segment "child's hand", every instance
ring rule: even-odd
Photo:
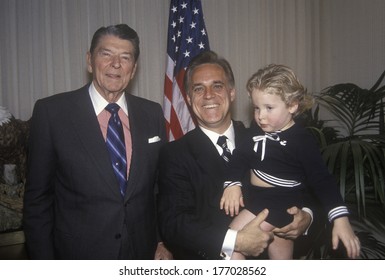
[[[332,244],[334,250],[338,248],[339,239],[341,240],[345,247],[347,252],[348,257],[353,259],[358,257],[360,254],[360,243],[358,237],[354,233],[347,217],[342,217],[335,219],[333,223],[334,223],[332,233]]]
[[[225,188],[223,195],[220,201],[220,210],[224,209],[227,216],[228,215],[230,214],[231,218],[232,217],[239,214],[239,206],[245,207],[244,206],[243,198],[242,194],[241,187],[237,185],[236,185]]]

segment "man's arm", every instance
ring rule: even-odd
[[[24,208],[23,212],[24,226],[24,230],[26,238],[26,243],[30,257],[33,259],[54,259],[54,254],[52,232],[54,216],[53,206],[54,200],[52,181],[55,166],[54,159],[55,157],[51,140],[48,122],[49,118],[39,100],[35,106],[31,125],[28,160],[28,171],[24,197]]]

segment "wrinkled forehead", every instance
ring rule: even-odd
[[[192,73],[191,80],[192,84],[200,83],[204,83],[216,81],[217,82],[221,82],[225,84],[228,82],[226,76],[225,72],[223,68],[216,64],[204,64],[197,66]]]

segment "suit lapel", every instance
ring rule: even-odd
[[[202,168],[205,171],[209,174],[219,174],[214,177],[222,178],[226,168],[225,162],[220,156],[216,148],[208,137],[203,133],[201,129],[197,128],[191,132],[191,136],[189,139],[188,147],[190,147],[193,154],[198,163]]]
[[[235,138],[235,146],[237,147],[241,141],[246,131],[246,129],[243,123],[239,121],[233,121],[234,132]]]
[[[80,140],[94,163],[98,172],[105,182],[117,196],[121,196],[119,189],[118,183],[111,165],[110,159],[102,133],[90,98],[88,92],[88,85],[79,90],[72,101],[71,108],[72,112],[71,116],[74,129],[78,135]],[[112,182],[117,182],[114,184],[110,183]]]
[[[137,179],[141,176],[137,175],[144,171],[143,170],[145,160],[144,156],[146,155],[145,146],[141,142],[145,136],[145,123],[143,114],[139,105],[135,100],[130,94],[126,93],[127,106],[130,129],[131,134],[132,146],[132,151],[130,168],[127,185],[127,189],[125,199],[126,200],[132,195],[138,185]]]
[[[219,154],[216,148],[211,141],[203,132],[199,127],[198,127],[189,133],[187,147],[185,148],[189,148],[196,161],[199,165],[208,178],[211,178],[212,185],[206,186],[210,194],[209,197],[213,197],[216,202],[222,194],[222,188],[224,181],[222,181],[226,178],[227,166],[225,162]],[[242,137],[245,132],[245,128],[242,122],[233,122],[234,127],[235,139],[236,145],[240,143]]]
[[[226,166],[223,159],[220,156],[217,150],[211,141],[203,132],[199,127],[190,132],[190,134],[188,146],[190,147],[193,154],[198,162],[202,166],[203,170],[207,170],[213,174],[218,174],[218,168],[221,169],[222,175],[224,171],[225,173]],[[242,122],[233,121],[234,130],[235,136],[235,143],[236,145],[240,142],[244,132],[245,132],[245,128]]]
[[[200,177],[198,181],[206,182],[203,184],[198,184],[197,186],[201,191],[205,192],[211,206],[219,209],[219,201],[223,191],[223,181],[225,177],[226,168],[226,164],[219,154],[216,148],[208,137],[204,134],[200,128],[196,128],[188,139],[187,149],[190,149],[195,161],[199,167],[199,172],[196,176]]]

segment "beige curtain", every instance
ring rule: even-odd
[[[385,17],[385,1],[378,0],[201,0],[211,48],[229,60],[233,67],[238,93],[234,111],[235,118],[246,123],[250,121],[249,102],[245,89],[246,81],[258,68],[270,63],[282,63],[292,67],[309,90],[315,92],[335,83],[352,82],[364,87],[372,86],[385,68]],[[163,103],[163,83],[164,79],[169,0],[0,0],[0,106],[7,107],[15,117],[25,120],[30,118],[33,106],[37,99],[78,88],[88,81],[85,59],[92,35],[98,27],[123,22],[136,29],[141,39],[141,53],[138,72],[131,90],[133,94]]]

